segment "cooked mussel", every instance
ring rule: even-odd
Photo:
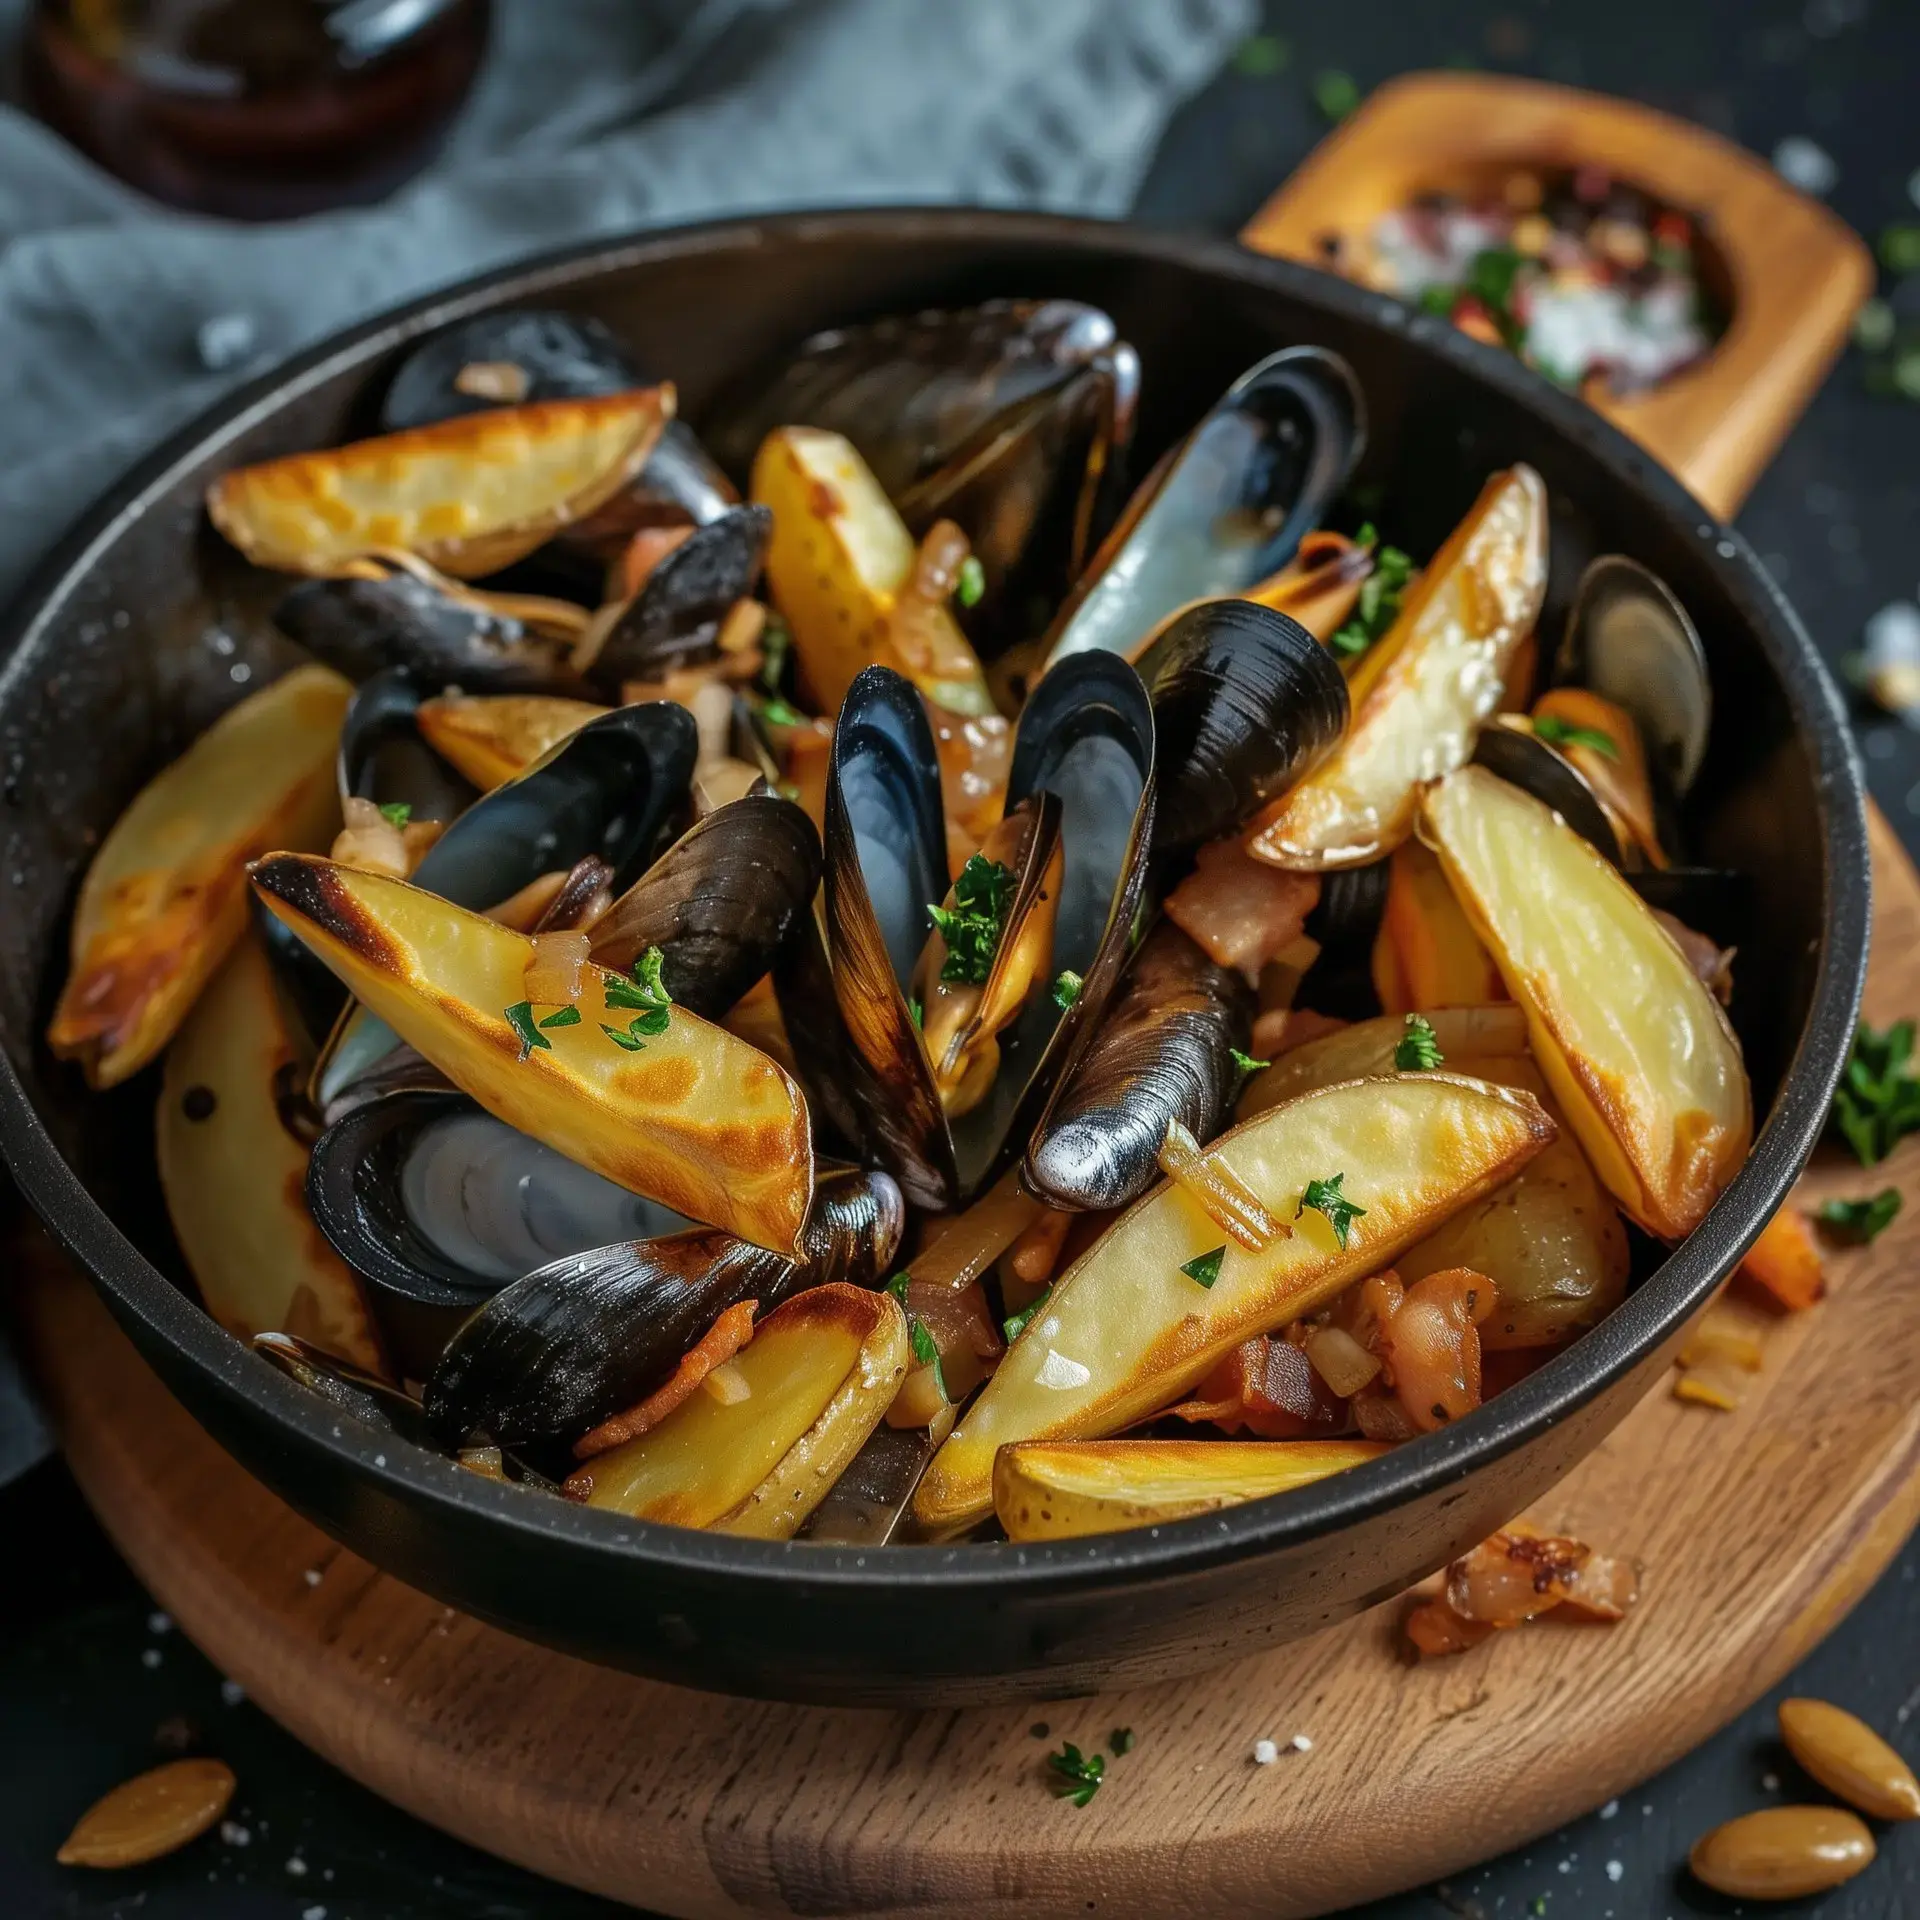
[[[336,772],[342,799],[361,798],[383,808],[404,807],[410,823],[451,823],[475,800],[478,791],[428,744],[419,728],[418,713],[423,700],[440,690],[441,683],[426,682],[401,669],[388,667],[362,682],[349,706],[341,732]]]
[[[1191,602],[1243,594],[1280,571],[1323,517],[1359,458],[1364,444],[1364,410],[1357,381],[1343,359],[1320,348],[1302,347],[1281,350],[1249,369],[1142,485],[1059,612],[1042,647],[1049,666],[1076,652],[1097,649],[1134,657],[1170,616]]]
[[[1525,721],[1505,715],[1481,730],[1472,761],[1545,803],[1617,867],[1622,864],[1622,848],[1606,811],[1584,774],[1551,744],[1533,732]]]
[[[538,1268],[493,1297],[452,1337],[427,1383],[425,1405],[429,1423],[444,1443],[455,1446],[477,1431],[503,1446],[566,1443],[649,1395],[722,1311],[745,1300],[755,1300],[762,1315],[797,1292],[832,1282],[877,1286],[898,1248],[906,1217],[899,1190],[887,1175],[844,1168],[822,1172],[796,1260],[785,1258],[710,1228],[610,1245]]]
[[[396,1386],[298,1337],[281,1332],[265,1332],[253,1336],[250,1346],[277,1370],[346,1413],[381,1432],[389,1432],[422,1446],[433,1446],[420,1403]]]
[[[1075,301],[997,300],[978,307],[892,317],[817,334],[783,358],[778,371],[731,396],[707,429],[722,464],[745,476],[766,434],[791,423],[838,432],[854,443],[916,536],[946,517],[963,527],[994,588],[1036,544],[1036,535],[1059,527],[1069,578],[1078,571],[1096,533],[1105,486],[1118,471],[1132,432],[1139,382],[1139,361],[1105,313]]]
[[[1054,1207],[1081,1210],[1119,1208],[1138,1198],[1160,1175],[1157,1158],[1171,1122],[1177,1122],[1202,1143],[1213,1138],[1230,1112],[1242,1076],[1232,1054],[1250,1039],[1255,996],[1240,972],[1218,966],[1179,927],[1163,920],[1137,950],[1105,1017],[1082,1049],[1070,1074],[1060,1082],[1025,1154],[1024,1172],[1027,1185]]]
[[[1246,600],[1205,601],[1176,616],[1137,663],[1153,706],[1160,774],[1153,847],[1157,856],[1177,855],[1225,833],[1311,771],[1338,745],[1350,714],[1347,685],[1331,653],[1294,619]]]

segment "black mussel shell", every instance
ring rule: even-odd
[[[337,761],[337,778],[341,797],[366,799],[382,806],[405,805],[414,822],[451,822],[476,800],[478,790],[428,745],[417,728],[419,702],[442,691],[441,684],[424,682],[402,669],[388,667],[360,683],[342,724]]]
[[[648,947],[661,949],[664,981],[674,1000],[704,1019],[717,1020],[771,969],[802,916],[809,915],[823,865],[819,837],[807,814],[789,798],[758,788],[698,820],[591,928],[591,959],[601,965],[629,972]]]
[[[1644,869],[1624,874],[1627,883],[1650,908],[1667,913],[1723,948],[1738,948],[1751,942],[1756,902],[1752,876],[1739,870],[1675,866],[1662,869]]]
[[[272,615],[280,630],[323,662],[357,682],[388,668],[406,669],[435,691],[454,684],[471,693],[581,693],[579,680],[566,663],[564,646],[530,632],[518,621],[456,600],[408,572],[395,571],[379,579],[329,578],[303,581],[283,597]]]
[[[424,1407],[433,1430],[449,1446],[478,1431],[502,1446],[567,1443],[653,1392],[723,1310],[754,1299],[762,1315],[801,1290],[837,1281],[872,1287],[888,1269],[905,1225],[900,1192],[885,1175],[835,1168],[822,1173],[796,1262],[709,1228],[604,1247],[541,1267],[495,1296],[452,1337],[427,1382]]]
[[[1473,758],[1474,762],[1545,803],[1617,868],[1623,862],[1617,834],[1593,789],[1572,762],[1528,729],[1495,722],[1481,729]]]
[[[1074,651],[1105,650],[1132,657],[1176,610],[1195,601],[1241,595],[1289,563],[1306,534],[1321,524],[1364,449],[1364,409],[1357,380],[1343,359],[1320,348],[1298,347],[1278,352],[1250,368],[1142,484],[1054,619],[1043,649],[1049,667]]]
[[[1083,1210],[1116,1208],[1137,1199],[1159,1177],[1158,1156],[1170,1122],[1177,1120],[1202,1143],[1212,1139],[1229,1116],[1241,1077],[1232,1052],[1248,1046],[1254,1009],[1254,992],[1237,971],[1220,967],[1178,927],[1163,920],[1138,949],[1113,1002],[1054,1096],[1025,1154],[1024,1175],[1028,1187],[1054,1207]]]
[[[612,901],[612,887],[616,876],[613,867],[600,856],[590,854],[575,863],[531,930],[536,933],[585,929],[595,923]]]
[[[772,529],[772,511],[761,505],[735,507],[698,529],[657,564],[613,626],[594,661],[590,676],[599,685],[615,688],[626,680],[660,680],[671,667],[696,662],[710,655],[722,623],[735,602],[751,594],[760,575]]]
[[[908,1503],[935,1450],[927,1428],[894,1428],[883,1423],[877,1427],[794,1537],[817,1544],[867,1548],[887,1545],[906,1518]]]
[[[422,1446],[433,1446],[420,1403],[394,1385],[298,1337],[281,1332],[255,1334],[252,1349],[281,1372],[343,1411],[380,1431],[390,1432]]]
[[[1141,658],[1138,669],[1152,699],[1160,769],[1154,850],[1157,858],[1188,852],[1241,824],[1262,805],[1289,790],[1335,749],[1349,724],[1347,683],[1329,650],[1292,618],[1249,601],[1220,599],[1192,607],[1171,622]]]
[[[1323,958],[1337,965],[1352,957],[1369,958],[1383,917],[1390,882],[1391,862],[1383,859],[1355,867],[1335,869],[1322,875],[1320,897],[1305,923],[1304,933],[1319,944]]]

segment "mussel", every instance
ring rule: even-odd
[[[835,1282],[877,1286],[898,1248],[905,1217],[900,1191],[886,1175],[845,1168],[823,1171],[795,1261],[707,1228],[602,1247],[537,1269],[494,1296],[451,1338],[426,1384],[426,1418],[443,1443],[456,1446],[478,1431],[500,1446],[567,1443],[650,1393],[723,1310],[752,1299],[763,1313],[804,1289]]]
[[[440,692],[442,684],[423,680],[403,669],[386,668],[360,683],[341,728],[337,773],[341,797],[366,799],[382,807],[405,807],[409,821],[451,823],[474,802],[478,790],[438,755],[422,736],[416,718],[422,701]]]
[[[1104,1018],[1056,1089],[1026,1151],[1023,1171],[1028,1186],[1052,1206],[1075,1210],[1115,1209],[1136,1199],[1159,1177],[1158,1154],[1173,1121],[1203,1142],[1213,1138],[1229,1114],[1242,1077],[1232,1054],[1249,1043],[1255,996],[1240,972],[1218,966],[1178,926],[1163,920],[1139,947]]]
[[[1062,860],[1049,965],[1079,982],[1077,998],[1036,990],[998,1037],[998,1072],[961,1115],[950,1115],[906,990],[927,940],[930,914],[949,894],[938,770],[925,709],[909,682],[882,667],[858,676],[840,710],[828,783],[825,908],[834,997],[845,1036],[844,1056],[871,1152],[917,1204],[944,1211],[988,1177],[1113,991],[1142,892],[1153,815],[1155,754],[1152,714],[1137,674],[1110,656],[1091,656],[1038,687],[1019,720],[1005,796],[1009,820],[1044,793],[1057,798]],[[1017,895],[1026,911],[1038,908],[1044,887],[1023,888],[1009,872],[992,955],[1024,938],[1009,909]],[[1030,810],[1033,829],[1022,864],[1041,858],[1052,833],[1042,802]]]
[[[433,1445],[420,1403],[390,1383],[298,1337],[282,1332],[266,1332],[254,1335],[251,1348],[282,1373],[344,1412],[380,1432],[389,1432],[422,1446]]]
[[[1483,728],[1475,745],[1474,762],[1546,803],[1616,866],[1622,865],[1622,848],[1604,807],[1583,774],[1547,741],[1534,733],[1525,723],[1511,724],[1504,716]]]
[[[1060,610],[1042,646],[1048,668],[1076,652],[1101,649],[1134,658],[1170,616],[1193,601],[1243,595],[1291,561],[1303,538],[1319,524],[1356,464],[1364,445],[1364,410],[1357,381],[1343,359],[1320,348],[1284,349],[1250,368],[1144,482]]]
[[[1345,732],[1350,708],[1346,682],[1331,653],[1291,617],[1244,600],[1224,599],[1193,605],[1170,622],[1138,661],[1153,707],[1160,775],[1153,847],[1157,858],[1181,854],[1234,828],[1256,809],[1288,789],[1330,754]]]
[[[1103,311],[1069,300],[998,300],[973,308],[898,316],[817,334],[783,357],[778,370],[734,393],[706,424],[710,442],[725,467],[744,476],[767,432],[793,423],[841,433],[854,443],[916,536],[944,517],[960,523],[995,590],[1031,550],[1055,546],[1071,579],[1084,562],[1132,433],[1139,385],[1139,359]]]

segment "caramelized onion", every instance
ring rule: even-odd
[[[1158,1157],[1161,1170],[1197,1203],[1223,1232],[1251,1251],[1259,1251],[1280,1237],[1291,1237],[1291,1228],[1276,1220],[1247,1185],[1222,1163],[1208,1158],[1186,1127],[1177,1119],[1171,1119]]]

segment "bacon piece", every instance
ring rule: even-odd
[[[1200,849],[1194,870],[1167,899],[1164,911],[1220,965],[1242,968],[1250,980],[1257,980],[1261,968],[1301,937],[1306,919],[1318,902],[1321,884],[1318,875],[1281,870],[1253,858],[1236,835],[1216,841]]]
[[[748,1299],[723,1311],[699,1342],[680,1359],[671,1378],[638,1405],[606,1421],[575,1442],[574,1457],[585,1460],[646,1433],[691,1396],[713,1369],[731,1360],[751,1340],[757,1301]]]

